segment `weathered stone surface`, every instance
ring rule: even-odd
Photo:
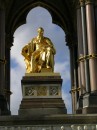
[[[55,114],[57,115],[53,115],[39,116],[30,116],[28,115],[24,116],[26,115],[18,116],[17,115],[11,116],[1,116],[0,119],[0,126],[7,126],[22,125],[26,126],[29,125],[68,125],[66,124],[71,125],[75,125],[82,124],[80,125],[84,124],[88,125],[93,124],[91,125],[96,124],[97,124],[97,114],[75,114],[77,115],[71,114],[58,114],[60,115]]]
[[[93,93],[84,95],[83,98],[83,113],[82,111],[83,114],[90,113],[90,114],[97,113],[97,92],[95,93],[94,91]]]

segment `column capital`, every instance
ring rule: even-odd
[[[85,0],[85,4],[94,4],[95,0]]]
[[[84,6],[85,2],[85,0],[79,0],[80,6]]]
[[[11,48],[13,46],[12,42],[13,44],[13,39],[14,39],[13,35],[9,33],[6,33],[5,37],[6,45],[7,48]]]

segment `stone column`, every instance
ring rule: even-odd
[[[9,113],[7,107],[7,102],[5,96],[5,66],[6,62],[5,55],[5,10],[4,9],[0,9],[0,111],[1,111],[0,115],[8,115]]]
[[[8,103],[8,108],[10,112],[10,97],[11,93],[10,88],[10,50],[12,49],[10,49],[12,45],[13,41],[13,37],[12,34],[6,33],[5,37],[6,36],[5,40],[6,38],[5,42],[6,40],[5,51],[5,56],[7,61],[5,67],[5,80],[6,78],[5,87],[5,96]]]
[[[71,91],[72,103],[72,112],[75,113],[75,112],[76,107],[75,109],[76,102],[76,98],[75,100],[76,96],[75,98],[75,92],[73,91],[74,89],[75,84],[74,81],[74,66],[73,53],[73,48],[72,47],[68,48],[70,49],[70,67],[71,81],[71,89],[70,93]]]
[[[75,99],[75,114],[77,109],[77,104],[79,97],[79,93],[78,88],[79,90],[78,81],[78,61],[77,63],[78,56],[78,52],[77,45],[76,43],[73,47],[75,48],[73,48],[73,52],[74,66],[74,85]]]
[[[87,36],[88,50],[88,54],[86,58],[89,60],[89,64],[90,78],[90,92],[84,95],[83,98],[83,114],[90,113],[97,113],[97,55],[96,40],[96,34],[95,23],[94,8],[94,4],[92,0],[85,0],[86,14],[86,18],[87,32]]]
[[[81,96],[81,69],[79,65],[78,66],[78,88],[79,96]]]
[[[79,60],[78,58],[79,68],[79,78],[80,76],[79,83],[80,83],[79,86],[81,89],[81,94],[83,94],[86,89],[84,88],[86,87],[85,84],[86,84],[85,79],[85,73],[84,60],[81,61],[80,59],[83,57],[84,57],[83,46],[82,42],[83,44],[82,33],[82,28],[81,15],[81,10],[79,7],[77,10],[77,26],[78,40],[78,52]]]
[[[96,54],[97,56],[96,40],[96,36],[95,23],[94,12],[94,8],[92,0],[88,0],[88,1],[86,0],[86,15],[87,29],[87,33],[88,45],[89,59],[90,76],[90,80],[91,90],[92,92],[97,91],[97,60],[96,56],[97,58]]]
[[[0,95],[4,95],[5,79],[5,11],[4,10],[0,10]]]
[[[78,56],[77,49],[77,43],[76,45],[77,41],[76,36],[74,32],[72,33],[66,34],[66,40],[68,47],[69,45],[70,55],[70,66],[71,80],[71,91],[70,91],[72,98],[72,110],[73,114],[76,113],[77,105],[77,101],[79,97],[78,90],[78,67],[77,60]]]
[[[71,89],[70,93],[71,91],[72,101],[72,112],[75,113],[76,113],[77,103],[78,96],[77,93],[78,82],[76,81],[78,81],[77,77],[77,73],[76,62],[77,61],[75,52],[76,50],[75,45],[71,45],[70,47],[69,45],[70,53],[70,63],[71,77]]]
[[[87,93],[90,92],[90,84],[89,79],[90,81],[89,76],[89,67],[88,60],[86,58],[87,54],[88,56],[88,51],[87,38],[86,25],[86,19],[85,12],[86,14],[85,9],[84,0],[80,0],[81,10],[81,15],[82,29],[82,35],[83,39],[82,37],[83,41],[82,40],[83,44],[83,47],[84,57],[81,59],[84,60],[85,75],[84,79],[85,77],[85,87],[82,89],[84,89],[83,93]]]
[[[79,83],[78,88],[79,94],[79,98],[77,104],[77,108],[76,113],[82,113],[83,103],[83,99],[82,96],[83,98],[83,93],[84,93],[86,89],[85,90],[86,85],[85,78],[85,71],[84,60],[81,60],[84,56],[83,48],[82,29],[81,14],[81,10],[79,6],[77,9],[77,28],[78,42],[78,71]]]
[[[94,7],[95,9],[94,8],[95,12],[95,20],[96,32],[96,40],[97,38],[97,2],[96,2]],[[96,43],[96,47],[97,49],[97,45]]]

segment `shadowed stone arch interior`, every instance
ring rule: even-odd
[[[74,10],[72,8],[73,5],[70,7],[71,2],[69,2],[63,1],[63,5],[60,3],[62,2],[56,1],[56,5],[54,1],[51,2],[46,0],[47,1],[43,0],[45,1],[38,0],[34,1],[35,0],[28,0],[30,1],[21,2],[23,1],[19,2],[17,1],[13,2],[12,6],[15,8],[11,8],[9,12],[11,15],[9,16],[8,14],[7,19],[10,19],[9,23],[10,24],[6,23],[7,30],[11,30],[12,34],[16,29],[17,27],[18,29],[18,27],[26,22],[26,17],[29,11],[34,8],[34,7],[39,6],[46,8],[50,13],[52,17],[53,22],[56,24],[57,24],[62,27],[64,31],[68,33],[69,32],[73,29],[74,31],[74,25],[72,17],[71,10],[71,8],[74,13]],[[16,5],[19,4],[21,5]],[[10,26],[7,26],[8,25]]]

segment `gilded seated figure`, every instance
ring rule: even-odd
[[[40,27],[38,30],[38,36],[32,39],[31,42],[30,42],[26,45],[24,46],[22,50],[22,55],[26,58],[24,59],[26,66],[26,73],[37,73],[41,72],[44,67],[46,72],[47,69],[50,69],[53,73],[54,69],[54,56],[56,52],[55,48],[54,48],[53,44],[49,38],[43,36],[44,32],[43,28]]]

